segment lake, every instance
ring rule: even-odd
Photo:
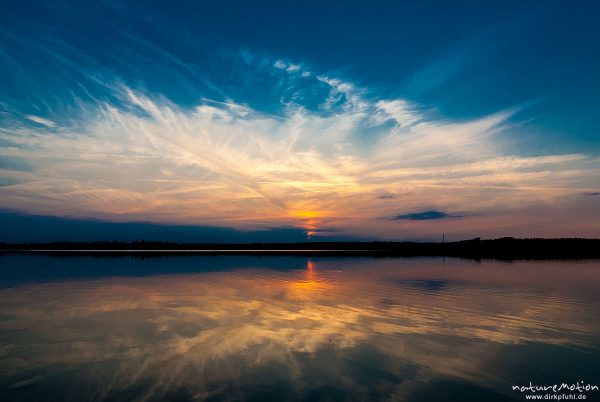
[[[566,394],[598,401],[600,391],[588,387],[600,385],[600,261],[483,261],[449,258],[397,258],[308,256],[210,255],[137,257],[129,256],[80,256],[62,257],[43,254],[0,254],[0,401],[6,401],[407,401],[525,401],[527,395]],[[582,385],[584,390],[515,390],[513,386],[549,386]]]

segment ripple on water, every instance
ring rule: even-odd
[[[258,388],[299,400],[310,395],[330,395],[322,389],[335,389],[341,399],[415,399],[419,395],[439,391],[440,383],[455,390],[467,400],[484,400],[492,394],[502,399],[523,398],[510,392],[511,383],[592,380],[588,374],[599,372],[600,298],[597,291],[600,281],[600,264],[475,262],[455,259],[297,258],[187,258],[135,261],[126,259],[94,260],[94,267],[85,268],[89,260],[42,258],[12,263],[27,274],[19,277],[2,268],[0,280],[11,285],[0,289],[0,400],[36,399],[40,395],[56,395],[56,400],[74,400],[83,392],[96,396],[88,399],[127,399],[124,395],[145,399],[248,399]],[[72,268],[79,263],[85,274]]]

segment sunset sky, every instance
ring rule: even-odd
[[[4,2],[0,23],[0,241],[161,239],[179,241],[284,241],[358,239],[418,240],[459,239],[478,236],[600,237],[600,3],[556,1],[366,2],[351,1],[89,2],[22,2]]]

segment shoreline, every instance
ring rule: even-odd
[[[502,238],[490,240],[475,239],[444,243],[390,242],[321,242],[224,244],[214,243],[178,243],[143,241],[131,242],[69,242],[9,244],[0,242],[0,254],[18,253],[63,255],[61,256],[78,255],[116,256],[123,255],[157,256],[180,255],[314,255],[343,256],[421,257],[461,257],[473,259],[485,259],[489,258],[504,260],[529,259],[600,259],[600,239],[526,239]]]

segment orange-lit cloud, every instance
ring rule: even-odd
[[[150,96],[120,85],[113,90],[126,107],[103,103],[93,107],[84,105],[70,123],[57,124],[48,120],[36,127],[0,128],[0,140],[13,145],[0,148],[0,156],[28,168],[0,167],[0,175],[11,183],[0,188],[1,207],[30,213],[118,220],[225,226],[244,229],[280,226],[304,227],[309,236],[333,229],[342,233],[379,237],[436,236],[441,233],[495,235],[506,229],[513,233],[534,235],[552,225],[554,235],[576,234],[600,237],[600,229],[588,227],[589,216],[599,217],[599,208],[588,203],[583,194],[599,190],[600,159],[582,154],[522,156],[512,152],[502,137],[509,131],[510,110],[473,121],[457,122],[433,118],[405,100],[371,100],[356,86],[333,77],[317,76],[320,82],[328,86],[330,95],[321,104],[322,114],[291,104],[284,116],[271,116],[234,103],[200,101],[196,107],[182,108],[163,98]],[[433,209],[463,216],[452,221],[412,222],[391,221],[392,216]],[[527,228],[520,224],[522,212],[539,207],[586,213],[569,213],[569,225],[546,223],[542,213],[529,213]],[[299,67],[280,69],[285,74],[297,74]]]

